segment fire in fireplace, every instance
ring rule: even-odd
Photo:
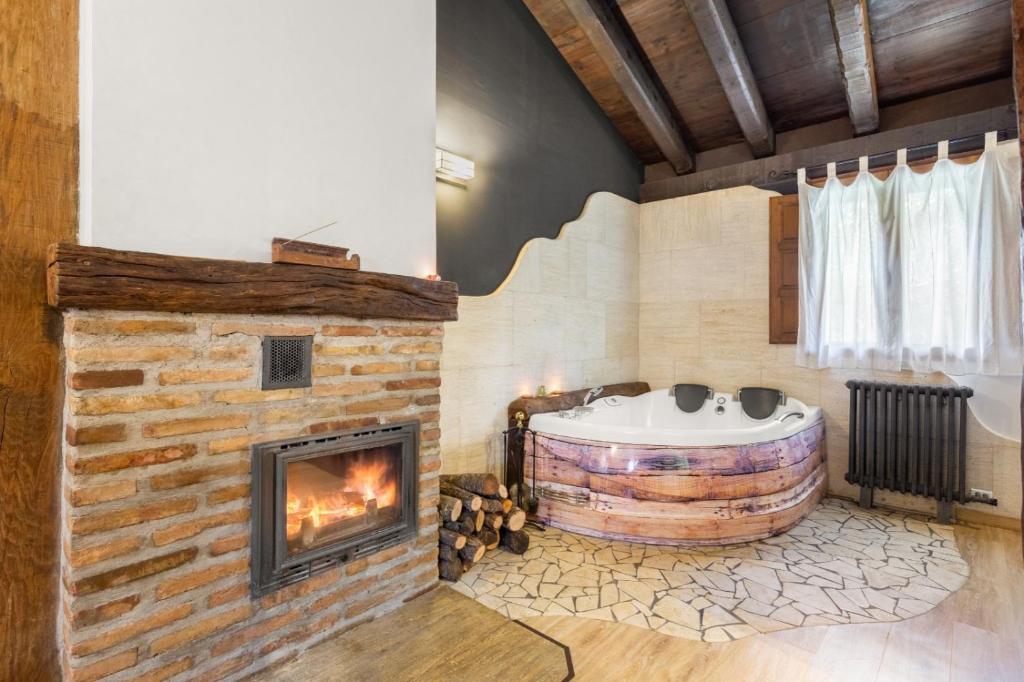
[[[288,462],[286,478],[286,535],[289,554],[294,554],[338,540],[394,521],[400,513],[396,506],[401,454],[400,444],[360,450],[353,453],[334,453]]]
[[[258,596],[342,562],[365,556],[416,535],[415,509],[419,423],[413,422],[382,427],[339,432],[312,438],[296,438],[253,446],[253,535],[252,590]]]

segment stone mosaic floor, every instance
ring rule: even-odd
[[[552,614],[615,621],[693,640],[726,641],[758,633],[803,626],[904,620],[928,611],[963,585],[970,571],[958,551],[951,526],[926,523],[895,513],[861,509],[853,503],[827,498],[799,525],[783,535],[747,544],[708,548],[645,545],[592,538],[553,529],[531,532],[531,547],[522,557],[503,551],[492,552],[451,587],[513,619]]]

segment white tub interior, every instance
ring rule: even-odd
[[[716,393],[695,413],[685,413],[678,408],[668,389],[661,389],[634,397],[610,396],[590,403],[591,411],[567,411],[536,414],[531,417],[529,425],[536,432],[579,439],[628,444],[676,446],[707,446],[748,444],[780,439],[798,433],[821,419],[821,409],[791,398],[776,408],[775,413],[763,420],[755,420],[744,413],[739,402],[730,394]],[[795,412],[804,416],[787,416]]]

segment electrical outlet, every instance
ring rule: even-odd
[[[987,501],[991,500],[994,496],[992,491],[974,488],[971,488],[971,495],[975,500],[980,501]]]

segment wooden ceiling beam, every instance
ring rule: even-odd
[[[724,0],[685,0],[685,4],[720,80],[737,121],[756,158],[774,154],[775,142],[774,132],[746,54]]]
[[[856,134],[863,134],[875,131],[879,126],[879,110],[876,78],[866,0],[828,0],[831,22],[848,104],[849,116]]]
[[[693,170],[695,166],[693,155],[685,141],[679,126],[643,63],[634,50],[619,24],[602,0],[563,0],[564,5],[572,15],[600,58],[605,64],[662,153],[679,175]]]

